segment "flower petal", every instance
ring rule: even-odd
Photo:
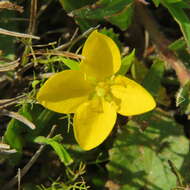
[[[89,101],[81,105],[78,109],[74,116],[74,131],[75,137],[80,146],[85,150],[89,150],[96,147],[102,143],[107,137],[110,133],[112,129],[114,126],[116,119],[116,112],[113,108],[109,102],[103,101],[100,104],[97,99],[95,103],[94,100]]]
[[[117,46],[113,40],[105,35],[100,33],[96,31],[95,31],[90,34],[90,35],[86,41],[83,48],[82,55],[84,56],[84,60],[82,60],[81,65],[81,67],[84,71],[89,77],[94,77],[99,80],[103,80],[105,77],[110,76],[117,72],[119,70],[121,63],[121,59],[119,50]]]
[[[115,98],[115,104],[117,104],[118,108],[117,112],[121,114],[122,115],[130,116],[144,113],[153,109],[156,105],[155,101],[149,92],[140,85],[134,81],[129,79],[126,77],[120,75],[115,78],[115,86],[114,84],[111,88],[112,93]]]
[[[88,96],[91,90],[91,87],[84,78],[84,74],[82,72],[78,71],[65,70],[65,71],[56,74],[49,78],[45,83],[40,89],[37,95],[37,100],[45,107],[56,112],[63,113],[74,113],[78,107],[79,105],[88,100]]]

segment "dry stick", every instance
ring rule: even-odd
[[[72,36],[72,40],[71,40],[68,42],[62,45],[61,45],[54,49],[55,50],[61,50],[65,49],[70,46],[71,46],[83,38],[88,35],[93,31],[99,28],[99,24],[98,26],[94,27],[91,28],[86,31],[77,38],[74,39]],[[75,33],[74,34],[75,36]]]
[[[21,171],[19,167],[18,169],[18,175],[17,173],[18,177],[18,190],[21,190]]]
[[[33,123],[23,116],[16,112],[9,111],[5,109],[1,109],[0,111],[0,115],[4,115],[15,119],[23,123],[29,127],[31,129],[35,129],[36,127]]]
[[[30,14],[29,25],[28,29],[28,33],[30,34],[34,34],[36,26],[37,11],[37,0],[33,0],[31,1]]]
[[[30,15],[28,30],[29,35],[30,34],[34,34],[35,32],[36,26],[37,10],[37,1],[39,0],[31,0]],[[34,61],[34,65],[37,65],[36,57],[33,51],[32,44],[32,40],[30,40],[29,43],[30,45],[25,47],[25,52],[27,52],[31,51]]]
[[[24,167],[24,168],[20,170],[20,181],[23,177],[29,170],[36,161],[40,155],[46,145],[44,144],[40,146],[40,147],[32,157],[29,161]],[[2,189],[2,190],[6,190],[10,189],[17,183],[18,179],[18,174],[12,178]],[[50,132],[47,137],[48,138],[50,138],[53,134],[55,130],[55,128],[58,126],[54,125],[53,126]]]
[[[61,56],[69,58],[78,59],[76,60],[80,59],[84,59],[84,56],[74,53],[66,51],[58,51],[50,50],[45,52],[41,51],[36,51],[34,52],[36,56],[37,55],[50,55]],[[29,55],[30,57],[30,54]]]
[[[46,4],[42,5],[39,9],[38,13],[37,14],[37,18],[39,18],[44,12],[46,10],[53,0],[49,0],[48,3],[46,0]]]
[[[6,72],[12,70],[13,70],[20,64],[19,60],[21,59],[19,57],[18,59],[11,62],[0,65],[0,72]]]
[[[168,63],[175,71],[180,83],[182,86],[185,85],[186,82],[190,80],[190,73],[184,65],[176,56],[172,51],[168,49],[168,45],[171,43],[164,35],[164,34],[159,31],[159,29],[158,25],[154,19],[150,12],[142,3],[136,2],[136,11],[137,17],[145,28],[148,31],[151,38],[155,44],[157,48],[158,49],[162,59]]]
[[[5,29],[0,28],[0,34],[2,34],[16,37],[25,38],[31,38],[39,40],[40,38],[40,37],[28,34],[21,33],[17,32],[10,31]]]
[[[15,104],[19,103],[19,101],[20,101],[25,98],[26,98],[26,95],[21,95],[14,98],[6,99],[0,99],[0,109],[2,109]]]

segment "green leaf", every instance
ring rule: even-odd
[[[123,58],[122,58],[120,70],[119,69],[118,74],[124,75],[129,71],[130,67],[135,59],[135,48],[131,53]]]
[[[187,47],[186,40],[185,42],[184,38],[181,38],[175,41],[171,44],[170,44],[168,48],[173,51],[176,53],[174,54],[178,54],[177,55],[189,70],[190,68],[190,55],[188,50]]]
[[[78,70],[80,69],[80,65],[79,62],[76,61],[72,59],[66,58],[59,56],[54,56],[48,59],[39,59],[38,62],[42,64],[47,64],[57,62],[61,62],[65,65],[72,70]]]
[[[189,0],[160,0],[160,2],[165,3],[171,4],[175,4],[179,7],[177,8],[190,8],[190,4]]]
[[[10,119],[12,120],[8,123],[7,128],[4,134],[4,139],[7,144],[9,144],[12,149],[16,149],[17,151],[17,153],[12,156],[10,162],[11,165],[17,165],[20,160],[22,153],[23,148],[26,142],[25,135],[27,132],[28,131],[33,131],[29,129],[28,128],[26,125],[19,121],[15,119]],[[25,104],[18,110],[19,114],[25,117],[29,120],[32,121],[32,116],[30,112],[30,106],[29,104]]]
[[[177,3],[183,1],[181,0],[164,0],[168,3]]]
[[[75,19],[82,29],[82,30],[86,30],[90,27],[94,26],[94,24],[97,25],[96,21],[107,20],[113,24],[119,27],[123,30],[126,30],[131,23],[132,21],[134,5],[133,7],[134,0],[116,0],[118,1],[103,0],[95,1],[91,1],[95,3],[94,4],[86,3],[86,6],[78,6],[78,0],[75,4],[77,5],[68,6],[65,4],[73,4],[73,1],[64,0],[60,0],[60,1],[65,9],[72,10],[71,14]]]
[[[133,79],[138,82],[141,83],[142,83],[142,82],[144,78],[148,72],[148,68],[146,66],[144,62],[140,61],[137,59],[135,59],[132,64],[130,68],[130,71]]]
[[[80,68],[80,64],[76,61],[68,58],[64,58],[62,57],[60,58],[63,63],[72,70],[79,70]]]
[[[176,105],[178,108],[179,106],[181,111],[184,115],[184,113],[186,114],[190,114],[190,92],[189,94],[190,90],[190,82],[187,82],[184,86],[180,88],[176,96]]]
[[[190,48],[190,20],[183,9],[184,8],[188,8],[189,6],[187,5],[190,5],[182,1],[178,3],[171,3],[173,4],[163,1],[162,2],[162,3],[169,11],[173,17],[179,25],[185,39],[187,44],[188,48]]]
[[[59,157],[61,161],[62,162],[67,166],[71,164],[72,162],[73,164],[73,161],[71,157],[64,147],[62,143],[57,142],[57,140],[60,141],[60,135],[59,137],[57,136],[53,138],[48,138],[41,136],[38,137],[34,139],[36,140],[33,140],[37,143],[44,143],[49,145],[54,149],[56,153]]]
[[[5,142],[9,144],[11,147],[12,148],[16,149],[18,152],[22,151],[22,149],[24,145],[24,140],[22,136],[22,133],[27,130],[25,129],[27,128],[24,124],[17,120],[13,119],[12,118],[8,125],[4,135]],[[28,110],[29,106],[26,104],[25,103],[19,111],[19,115],[20,114],[25,117],[29,120],[32,121],[32,118]]]
[[[93,27],[97,27],[98,23],[98,22],[93,21],[95,20],[88,20],[84,18],[76,18],[75,21],[79,26],[82,32],[86,32],[88,30]]]
[[[126,6],[126,7],[116,14],[111,16],[106,17],[107,20],[111,23],[117,26],[122,30],[126,30],[130,25],[132,22],[133,15],[134,11],[134,5],[135,4],[131,3],[130,4]]]
[[[156,7],[158,7],[160,3],[160,0],[153,0],[154,3]]]
[[[21,152],[23,147],[25,143],[33,140],[33,138],[37,136],[43,132],[45,132],[49,125],[51,125],[50,121],[55,114],[55,113],[45,109],[38,105],[35,105],[31,106],[31,104],[23,104],[21,108],[18,110],[19,114],[25,117],[30,121],[34,123],[37,127],[35,130],[30,130],[26,125],[19,121],[12,118],[8,125],[4,135],[5,140],[11,147],[15,149],[19,152]]]
[[[181,38],[177,40],[170,44],[168,48],[173,51],[177,51],[185,49],[186,45],[186,44],[183,38]]]
[[[87,0],[89,1],[83,0],[78,1],[74,0],[59,0],[59,1],[64,9],[68,12],[72,11],[72,10],[80,8],[84,6],[95,2],[97,0]]]
[[[180,125],[176,124],[172,118],[162,115],[158,112],[155,112],[150,118],[142,122],[129,121],[127,125],[120,132],[119,130],[113,146],[109,153],[110,157],[110,161],[107,166],[109,173],[110,179],[116,183],[121,186],[121,190],[139,190],[143,189],[150,190],[170,190],[177,186],[177,180],[175,176],[172,172],[168,164],[168,160],[172,161],[178,170],[190,180],[190,176],[186,173],[189,169],[189,161],[184,159],[190,156],[189,149],[189,142],[184,135],[183,129]],[[140,128],[146,123],[146,128],[144,131]]]
[[[164,72],[164,65],[165,65],[163,61],[159,60],[155,60],[153,64],[145,77],[142,84],[143,84],[143,85],[152,95],[156,96],[157,93],[161,86],[161,82]]]

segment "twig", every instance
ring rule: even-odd
[[[18,190],[21,190],[21,171],[19,167],[18,169],[18,175],[17,173],[18,177]]]
[[[41,144],[39,148],[29,161],[23,168],[23,169],[20,170],[20,180],[22,179],[25,174],[26,174],[36,161],[40,155],[46,145],[44,143],[42,146]],[[12,188],[17,182],[18,178],[18,174],[12,178],[2,189],[3,190],[8,190]],[[50,138],[53,134],[57,126],[55,125],[54,125],[51,130],[47,137],[48,138]]]
[[[84,59],[84,56],[74,53],[73,53],[66,51],[61,51],[47,50],[49,51],[44,52],[46,51],[35,51],[34,54],[37,55],[49,55],[47,56],[53,55],[58,56],[62,56],[70,58],[77,59],[77,60],[80,59]],[[31,55],[30,53],[29,56]]]
[[[177,180],[179,186],[184,187],[184,185],[183,181],[184,181],[182,177],[178,171],[176,167],[171,160],[168,160],[168,163],[171,169],[171,170],[175,176],[176,176]]]
[[[86,31],[77,38],[73,39],[66,43],[57,47],[57,48],[54,49],[56,50],[62,50],[70,46],[71,46],[83,38],[89,34],[93,31],[97,29],[98,27],[99,29],[99,24],[98,26],[91,28]]]
[[[40,37],[28,34],[21,33],[17,32],[10,31],[5,29],[0,28],[0,34],[2,34],[16,37],[25,38],[30,38],[39,40],[40,38]]]
[[[36,26],[37,11],[37,0],[31,0],[30,15],[29,23],[28,32],[30,34],[34,34]]]
[[[0,63],[0,72],[5,72],[13,70],[19,65],[19,59],[20,61],[19,57],[18,59],[8,63],[3,64],[1,65]]]
[[[20,121],[29,127],[29,128],[33,129],[37,128],[36,127],[33,123],[23,116],[18,113],[6,110],[7,109],[1,109],[0,111],[0,115],[3,115],[8,116],[15,119]]]
[[[20,100],[26,98],[26,95],[21,95],[14,98],[6,99],[0,99],[0,109],[6,108],[7,107],[11,105],[17,104],[19,101]]]
[[[145,28],[148,31],[151,38],[155,44],[160,54],[162,59],[168,63],[175,71],[181,85],[183,86],[186,82],[190,80],[190,73],[181,61],[176,56],[172,51],[168,49],[168,47],[171,42],[166,38],[164,34],[159,31],[159,29],[158,25],[154,19],[150,12],[146,7],[145,5],[136,1],[136,11],[137,17]]]
[[[76,28],[76,29],[72,36],[70,41],[73,41],[76,37],[78,33],[79,29],[80,28]]]
[[[21,75],[29,69],[33,67],[34,65],[34,63],[32,62],[27,63],[26,66],[25,64],[23,68],[19,69],[17,73],[17,77],[21,76]]]
[[[46,4],[42,5],[39,9],[38,13],[37,14],[37,18],[39,18],[44,12],[52,2],[54,0],[50,0],[47,2],[46,0]]]
[[[15,154],[17,151],[15,149],[5,150],[1,150],[0,148],[0,155],[3,156],[1,155],[6,155]]]
[[[10,149],[10,145],[6,144],[2,142],[0,142],[0,153],[1,157],[3,155],[8,155],[13,154],[17,152],[15,149]]]

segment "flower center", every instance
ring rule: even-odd
[[[93,110],[100,112],[103,110],[101,102],[104,101],[106,101],[110,103],[117,111],[118,109],[118,105],[120,104],[120,100],[113,95],[111,91],[111,86],[114,85],[114,76],[111,77],[103,81],[98,81],[100,82],[94,81],[93,81],[92,85],[94,88],[93,92],[90,94],[89,99],[94,101],[94,105],[97,105],[94,107],[93,105]]]
[[[109,85],[104,82],[100,82],[96,85],[95,90],[95,92],[97,96],[101,97],[105,97],[105,96],[109,91],[110,88]]]
[[[104,81],[99,81],[99,82],[95,80],[91,81],[91,83],[94,88],[93,92],[90,94],[89,99],[98,98],[99,100],[99,98],[106,101],[111,102],[113,99],[114,98],[111,91],[111,87],[114,83],[114,78],[115,76],[114,75],[110,77],[105,79]]]

